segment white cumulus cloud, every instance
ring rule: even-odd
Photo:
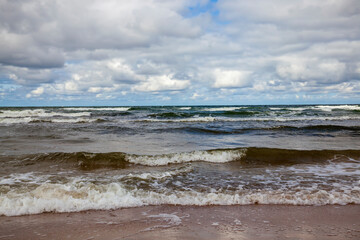
[[[174,79],[173,76],[165,75],[161,75],[163,76],[152,76],[146,81],[140,84],[133,87],[132,90],[137,91],[148,92],[167,91],[171,91],[182,90],[190,86],[190,81],[186,80],[182,80]]]
[[[230,70],[215,69],[213,73],[214,75],[215,81],[213,85],[214,88],[236,88],[249,87],[251,83],[250,78],[251,72],[248,71]]]

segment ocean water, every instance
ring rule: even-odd
[[[360,204],[360,105],[313,105],[283,106],[185,106],[141,107],[66,107],[0,108],[0,214],[8,216],[49,212],[69,212],[93,209],[110,209],[148,205],[170,204],[189,205],[278,204],[305,205],[348,204]]]

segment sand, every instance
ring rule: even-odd
[[[0,239],[140,239],[280,239],[360,239],[360,205],[354,205],[340,206],[336,205],[322,206],[296,206],[274,205],[224,206],[175,206],[164,205],[160,206],[151,206],[103,211],[88,211],[73,213],[50,213],[13,217],[0,216]]]

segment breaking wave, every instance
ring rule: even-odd
[[[259,166],[282,165],[288,165],[308,163],[318,163],[323,162],[338,156],[346,156],[347,158],[360,159],[360,150],[302,150],[250,147],[248,148],[222,149],[173,153],[169,154],[151,155],[143,155],[129,154],[120,152],[100,153],[77,152],[73,153],[47,153],[28,155],[23,156],[22,164],[26,165],[30,163],[48,162],[56,165],[61,164],[67,165],[86,170],[105,168],[127,168],[134,165],[153,166],[165,166],[171,164],[176,164],[194,162],[225,163],[234,162],[240,166]]]
[[[129,107],[85,107],[87,108],[81,107],[67,107],[62,109],[72,111],[119,111],[124,112],[122,111],[127,111],[131,108]]]
[[[171,204],[178,205],[227,205],[272,204],[309,205],[342,204],[360,204],[360,188],[352,189],[352,191],[336,190],[329,191],[312,189],[274,190],[239,190],[232,193],[188,191],[162,192],[150,192],[140,189],[127,189],[122,183],[97,184],[80,182],[76,180],[63,184],[55,184],[45,183],[34,189],[28,192],[10,191],[6,194],[0,195],[0,215],[14,216],[15,215],[34,214],[46,212],[70,212],[87,210],[91,209],[102,210],[149,205]]]
[[[28,109],[26,110],[1,110],[0,113],[0,118],[13,118],[34,117],[60,117],[58,116],[67,117],[79,117],[90,116],[92,112],[78,112],[72,113],[60,112],[56,112],[43,109]]]
[[[54,153],[29,155],[13,160],[17,167],[34,165],[33,170],[39,163],[43,168],[45,163],[59,167],[62,171],[15,173],[0,177],[0,215],[10,216],[48,212],[72,212],[92,209],[100,210],[149,205],[171,204],[180,205],[216,205],[279,204],[302,205],[347,204],[360,204],[360,181],[356,180],[360,173],[360,150],[301,150],[262,148],[240,148],[236,149],[222,149],[158,155],[138,155],[122,153]],[[225,171],[222,176],[217,170],[208,172],[204,166],[205,162],[209,166],[225,167],[234,170],[241,168],[243,170],[232,175]],[[80,170],[86,174],[73,174]],[[201,165],[190,163],[202,161]],[[139,168],[140,165],[149,166]],[[173,166],[168,164],[179,164]]]
[[[221,117],[214,117],[210,116],[206,117],[198,117],[194,116],[196,117],[187,118],[171,119],[167,118],[161,119],[150,119],[152,118],[144,119],[138,119],[132,121],[139,122],[245,122],[249,121],[266,122],[274,121],[275,122],[280,122],[301,121],[333,121],[356,120],[360,120],[360,116],[307,116],[291,117],[293,116],[287,117],[239,117],[235,118]],[[252,113],[249,114],[252,115]]]

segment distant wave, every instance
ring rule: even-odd
[[[77,108],[71,107],[65,107],[62,109],[70,111],[127,111],[131,108],[129,107],[86,107],[88,108],[80,107],[75,107]]]
[[[245,109],[248,107],[212,107],[210,108],[201,108],[201,111],[233,111],[241,109]]]
[[[150,119],[152,118],[144,119],[137,119],[132,121],[155,122],[212,122],[216,121],[231,122],[254,121],[273,121],[278,122],[299,121],[311,121],[316,120],[327,121],[331,121],[354,120],[360,120],[360,116],[304,116],[294,117],[292,116],[288,117],[284,116],[264,117],[240,117],[236,118],[220,117],[213,117],[210,116],[206,117],[193,117],[189,118],[171,119]]]
[[[99,118],[38,118],[28,117],[24,117],[22,118],[0,118],[0,124],[11,124],[30,123],[85,123],[98,122],[98,123],[106,121],[106,120]]]
[[[1,110],[0,113],[0,118],[8,118],[29,117],[53,117],[57,116],[70,117],[76,117],[89,116],[92,114],[89,112],[80,112],[72,113],[58,112],[50,111],[43,109],[29,109],[25,110]]]
[[[360,120],[360,116],[304,116],[294,117],[292,116],[288,117],[284,116],[264,117],[259,117],[255,116],[251,117],[254,113],[232,113],[228,115],[237,117],[231,117],[221,116],[217,117],[209,116],[191,116],[191,114],[185,113],[173,113],[161,113],[151,114],[144,118],[122,119],[124,118],[114,119],[106,119],[102,117],[118,117],[125,116],[128,114],[107,114],[95,115],[92,117],[77,117],[75,114],[71,116],[64,114],[57,114],[56,117],[35,116],[11,117],[0,117],[0,124],[38,123],[77,123],[102,122],[106,121],[125,122],[172,122],[176,123],[197,122],[245,122],[249,121],[262,122],[283,122],[306,121],[335,121],[356,120]]]
[[[149,114],[148,117],[155,118],[186,118],[186,117],[188,118],[194,116],[194,114],[193,113],[181,112],[160,112],[162,113],[157,113]]]
[[[359,131],[360,136],[360,126],[352,126],[330,125],[308,125],[300,127],[281,125],[282,126],[266,127],[256,127],[248,128],[250,127],[238,128],[234,129],[230,128],[219,129],[200,127],[195,127],[189,126],[178,128],[168,128],[163,131],[184,131],[196,133],[211,134],[239,134],[251,132],[256,131],[275,131],[273,132],[280,131],[294,131],[295,133],[299,131],[324,131],[328,132],[341,131]]]
[[[339,110],[356,111],[360,111],[360,106],[358,105],[317,105],[315,106],[307,106],[291,107],[293,106],[271,107],[268,109],[273,110],[279,110],[298,111],[313,110],[317,110],[321,111],[330,112],[334,110]]]

